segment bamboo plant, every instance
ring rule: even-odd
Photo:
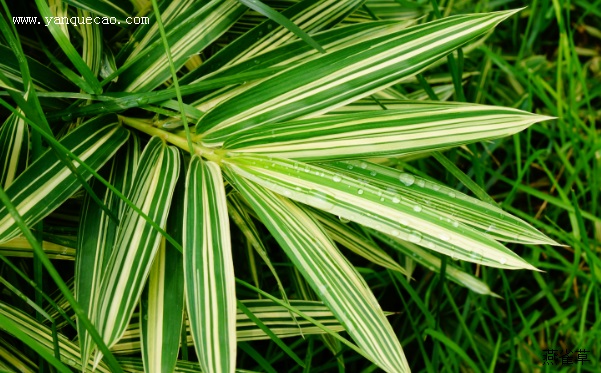
[[[410,269],[396,259],[399,255],[444,275],[448,279],[485,296],[493,295],[486,284],[444,257],[510,270],[535,268],[502,243],[555,244],[553,240],[489,200],[473,198],[431,178],[421,177],[396,165],[411,157],[428,156],[449,148],[510,135],[550,118],[516,109],[404,95],[398,87],[426,71],[487,38],[496,25],[517,13],[513,10],[425,19],[434,9],[423,4],[385,17],[369,10],[373,1],[141,0],[35,0],[35,7],[8,5],[2,0],[0,73],[3,109],[7,116],[0,132],[0,237],[2,260],[23,277],[17,283],[1,279],[14,296],[0,302],[0,369],[35,371],[46,363],[58,371],[175,371],[234,372],[239,349],[254,357],[249,341],[270,339],[300,367],[305,363],[281,338],[319,334],[334,354],[348,349],[387,372],[407,372],[411,369],[397,336],[367,282],[347,257],[350,252],[386,270],[410,277]],[[114,25],[52,23],[24,33],[10,19],[24,9],[44,17],[107,17],[120,22]],[[6,337],[20,340],[39,355],[39,361],[11,349]],[[19,256],[33,257],[34,276],[11,264]],[[147,24],[127,25],[127,16],[150,17]],[[280,249],[287,259],[285,270],[274,262]],[[440,97],[453,90],[443,85],[434,87]],[[261,285],[259,275],[273,279],[273,286]],[[193,346],[197,358],[188,362],[188,347]],[[36,290],[31,299],[24,280]],[[53,285],[43,284],[42,277],[51,277]]]

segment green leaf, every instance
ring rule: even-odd
[[[390,325],[371,291],[363,279],[340,253],[321,227],[313,218],[292,202],[273,193],[259,185],[240,176],[240,168],[234,167],[230,176],[235,187],[246,199],[278,242],[295,266],[300,271],[316,293],[333,312],[356,342],[379,367],[390,372],[409,372],[409,368],[401,347]]]
[[[528,244],[546,244],[557,245],[557,243],[524,221],[502,210],[497,206],[466,195],[442,184],[391,168],[364,161],[341,161],[326,164],[323,166],[337,172],[343,172],[387,190],[396,192],[409,202],[421,207],[423,212],[438,216],[454,226],[466,225],[495,240]]]
[[[163,238],[151,270],[146,288],[142,296],[140,311],[142,315],[140,326],[142,346],[142,355],[146,372],[172,372],[177,361],[180,344],[180,339],[184,313],[184,273],[182,253]],[[184,222],[184,217],[182,212],[184,208],[185,178],[180,177],[177,182],[169,215],[166,228],[177,242],[181,244]],[[183,165],[179,173],[183,173]]]
[[[194,70],[181,79],[181,83],[187,83],[206,76],[217,70],[221,72],[229,66],[238,65],[243,62],[258,57],[249,66],[260,64],[265,53],[273,50],[284,44],[289,44],[296,39],[293,33],[271,20],[266,20],[246,33],[245,33],[230,43]],[[310,34],[332,27],[361,4],[363,0],[340,1],[336,0],[304,0],[282,11],[281,15],[298,25],[305,33]],[[304,43],[293,43],[300,47],[305,47],[309,45]],[[318,43],[322,43],[323,39],[314,40]]]
[[[269,123],[280,122],[300,117],[315,116],[359,99],[396,83],[403,78],[421,71],[433,62],[489,31],[500,22],[516,12],[506,11],[486,14],[476,14],[454,16],[416,26],[378,38],[359,42],[351,46],[297,64],[292,68],[281,73],[222,103],[209,112],[197,125],[197,133],[203,132],[202,141],[209,146],[220,145],[229,137],[245,129]]]
[[[52,150],[48,150],[26,169],[5,191],[28,226],[32,226],[49,214],[71,196],[80,186],[78,180]],[[72,152],[93,169],[97,170],[112,157],[125,142],[129,135],[128,131],[114,122],[115,117],[97,117],[85,123],[63,138],[60,143]],[[6,209],[4,205],[0,209],[0,242],[5,242],[17,236],[20,230]],[[77,169],[86,181],[92,174],[79,165]]]
[[[0,329],[5,331],[18,337],[24,336],[31,339],[36,345],[35,351],[49,361],[55,358],[53,357],[54,345],[53,334],[50,329],[22,311],[6,303],[0,302],[0,319],[4,319],[0,324]],[[58,346],[61,353],[61,362],[83,372],[79,347],[65,336],[59,333],[57,340]],[[101,373],[109,373],[110,371],[104,363],[100,363],[95,370]],[[92,360],[86,364],[86,371],[92,372]],[[72,372],[67,369],[66,372]]]
[[[240,2],[250,8],[260,13],[284,27],[291,32],[292,32],[306,43],[310,45],[321,53],[325,53],[325,50],[303,30],[281,13],[278,12],[273,9],[259,0],[237,0]]]
[[[125,24],[128,17],[132,14],[133,8],[131,2],[124,0],[64,0],[64,2],[77,8],[91,12],[94,15],[100,15],[108,18],[112,17],[116,18],[116,20]]]
[[[495,267],[513,269],[522,268],[535,269],[512,251],[487,236],[466,225],[461,226],[446,220],[435,210],[426,210],[422,202],[416,203],[393,190],[387,190],[342,172],[334,172],[320,167],[284,159],[254,155],[241,155],[228,158],[227,163],[239,174],[279,194],[377,230],[459,259]]]
[[[113,250],[117,236],[118,223],[114,221],[87,194],[84,201],[79,229],[75,263],[75,296],[78,302],[91,319],[95,317],[100,296],[100,287],[102,279],[108,270],[107,265]],[[117,154],[101,171],[101,175],[107,179],[115,188],[123,193],[127,194],[132,184],[134,171],[140,159],[139,141],[137,136],[132,135],[125,146],[121,148]],[[95,193],[102,199],[102,203],[116,216],[121,216],[126,205],[113,193],[97,180],[93,180],[92,187]],[[92,340],[85,327],[78,322],[78,335],[83,361],[87,361],[93,348]]]
[[[293,317],[288,309],[269,300],[263,299],[259,300],[242,300],[241,302],[273,332],[280,338],[323,334],[325,331],[306,320],[298,317]],[[344,331],[344,328],[328,308],[322,302],[301,300],[285,300],[285,304],[302,313],[311,317],[327,327],[332,332]],[[140,351],[140,324],[134,315],[124,336],[110,349],[117,354],[131,354]],[[271,338],[242,311],[238,309],[236,318],[237,322],[237,341],[243,341],[267,340]],[[189,325],[186,331],[188,344],[193,342]]]
[[[432,271],[439,273],[441,269],[441,259],[430,252],[410,242],[401,240],[397,238],[372,230],[369,232],[386,244],[402,253],[407,257]],[[461,269],[461,268],[447,262],[445,272],[446,278],[479,294],[486,295],[499,296],[492,292],[490,288],[486,283]]]
[[[179,69],[188,60],[189,56],[201,51],[228,29],[244,12],[244,7],[235,0],[213,0],[209,2],[196,2],[173,20],[167,28],[167,38],[172,55],[175,68]],[[162,42],[158,39],[151,44],[142,43],[132,53],[129,58],[133,61],[119,76],[119,80],[111,87],[111,91],[143,92],[152,90],[169,79],[171,75],[167,56]]]
[[[69,39],[68,35],[59,26],[53,22],[49,22],[47,27],[65,54],[74,66],[80,73],[90,89],[87,93],[94,94],[98,94],[102,93],[102,88],[99,81],[79,54]],[[42,17],[54,17],[49,6],[48,5],[45,0],[34,0]]]
[[[409,101],[396,105],[394,110],[367,111],[359,113],[320,116],[315,118],[251,127],[240,132],[234,137],[227,140],[223,146],[228,149],[246,153],[263,154],[307,161],[319,161],[336,159],[363,158],[374,156],[401,156],[461,145],[478,141],[506,136],[520,131],[533,124],[550,118],[545,116],[537,115],[515,109],[471,104]]]
[[[235,280],[225,189],[219,166],[215,163],[203,161],[196,155],[190,164],[186,181],[186,191],[184,213],[184,269],[187,306],[194,343],[202,369],[206,372],[234,372],[236,363],[236,307]]]
[[[28,163],[29,149],[29,131],[27,126],[23,119],[13,113],[7,119],[0,130],[0,185],[5,189],[9,187],[18,175],[20,175],[26,168]]]
[[[98,294],[97,312],[94,318],[96,327],[109,347],[116,343],[125,330],[143,289],[160,242],[160,234],[132,209],[127,208],[121,217],[114,248],[106,266],[107,270],[103,276]],[[159,137],[153,137],[144,149],[136,170],[128,197],[137,207],[162,228],[164,228],[179,172],[180,160],[178,151],[173,147],[166,146]],[[101,357],[99,352],[95,361],[99,361]]]
[[[402,267],[380,247],[356,229],[342,222],[341,219],[330,214],[324,213],[318,210],[313,210],[311,213],[315,219],[319,221],[325,229],[329,236],[336,242],[360,256],[378,265],[400,273],[404,275],[407,274],[404,268]]]

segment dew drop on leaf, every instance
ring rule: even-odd
[[[407,186],[408,186],[412,185],[415,181],[415,177],[412,175],[407,173],[403,173],[399,176],[399,180],[404,184]]]
[[[422,240],[422,236],[420,232],[414,231],[408,236],[408,240],[413,243],[418,243]]]
[[[415,205],[413,208],[414,211],[416,212],[420,212],[422,211],[422,207],[419,205]]]

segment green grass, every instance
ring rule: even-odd
[[[184,1],[180,17],[137,27],[98,26],[71,27],[66,37],[58,26],[13,26],[9,16],[39,16],[55,11],[42,0],[33,4],[3,3],[0,43],[1,154],[0,265],[0,371],[81,371],[80,347],[103,371],[171,371],[203,371],[332,372],[410,371],[415,372],[596,372],[601,370],[601,37],[601,1],[397,1],[337,2],[342,16],[319,13],[281,37],[271,37],[281,22],[287,29],[301,7],[284,10],[297,1],[214,1],[211,7]],[[472,31],[474,37],[425,50],[413,62],[386,67],[383,62],[403,55],[413,36],[402,36],[408,20],[418,25],[456,15],[523,8],[490,30]],[[69,0],[69,15],[85,15],[170,14],[169,2],[106,0],[83,10]],[[426,124],[418,140],[398,140],[387,149],[387,138],[406,134],[400,123],[416,112]],[[451,139],[437,119],[478,136]],[[241,51],[260,40],[257,49],[268,53],[242,61]],[[507,118],[502,129],[490,127],[490,109]],[[394,20],[393,29],[364,28],[376,19]],[[545,366],[546,350],[558,350],[565,357]],[[339,83],[342,68],[360,76],[346,85]],[[68,176],[55,188],[41,185],[62,172]],[[417,222],[413,229],[394,226],[408,215]],[[354,136],[371,137],[369,150],[352,141]],[[181,324],[183,309],[192,314],[187,331]],[[385,43],[379,49],[360,42],[360,37]],[[459,28],[463,18],[450,18],[447,29]],[[329,79],[331,87],[322,94],[318,78]],[[433,45],[435,28],[420,37]],[[150,36],[155,44],[127,43]],[[23,204],[29,197],[41,199],[31,207]],[[100,149],[90,158],[84,151],[94,146]],[[26,168],[40,157],[45,166]],[[568,364],[568,356],[589,361]],[[451,240],[436,238],[451,229]],[[461,192],[476,199],[454,198]],[[437,101],[461,102],[450,107]],[[100,136],[114,130],[111,140]],[[483,108],[472,103],[506,108]]]

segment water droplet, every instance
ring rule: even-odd
[[[349,164],[347,167],[347,169],[351,170],[355,167],[354,166]]]
[[[400,202],[400,198],[398,196],[394,196],[392,199],[393,204],[394,203],[398,203]]]
[[[365,192],[361,189],[360,189],[356,192],[360,195],[361,195]]]
[[[449,192],[448,195],[449,197],[454,198],[456,197],[456,194],[453,192]]]
[[[413,175],[406,173],[402,173],[401,175],[400,173],[399,179],[401,182],[407,186],[408,186],[412,185],[415,181],[415,177]]]
[[[502,264],[503,265],[507,263],[507,258],[503,257],[501,257],[499,261],[501,265]]]
[[[361,161],[360,166],[362,169],[366,169],[367,167],[367,163],[363,162],[362,163]]]
[[[65,121],[69,121],[71,120],[73,116],[72,113],[68,113],[70,114],[67,114],[61,117],[62,120]]]
[[[343,179],[338,175],[334,175],[333,177],[333,181],[335,182],[339,182]]]
[[[137,99],[136,100],[137,104],[141,106],[147,104],[149,102],[149,98],[147,97],[141,97]]]
[[[450,236],[446,235],[448,234],[442,233],[440,235],[439,233],[439,238],[444,241],[448,241],[450,240]]]
[[[399,236],[400,234],[401,233],[397,230],[392,230],[391,233],[393,236]]]
[[[495,229],[495,225],[493,224],[491,224],[491,226],[490,224],[486,230],[486,232],[489,232]]]
[[[341,216],[338,216],[338,217],[340,221],[341,222],[345,224],[350,222],[351,221]]]
[[[433,183],[432,188],[434,191],[439,191],[441,188],[439,185],[435,184],[434,185]]]
[[[414,211],[416,212],[420,212],[422,211],[422,207],[419,205],[415,205],[413,208]]]
[[[321,191],[317,190],[310,190],[310,197],[307,199],[307,203],[317,208],[324,210],[330,210],[335,206],[329,201],[330,197],[327,194]]]
[[[459,226],[459,222],[455,221],[453,221],[452,224],[454,227],[458,227]]]
[[[414,231],[408,236],[408,240],[413,243],[419,243],[422,239],[422,234],[416,231]]]
[[[373,178],[374,177],[377,175],[377,172],[375,171],[371,171],[370,174]]]
[[[424,186],[425,188],[425,181],[420,179],[420,180],[417,181],[417,184],[418,186],[423,188]]]
[[[287,190],[284,191],[285,196],[290,197],[292,195],[291,191]]]
[[[452,260],[457,260],[456,255],[455,253],[451,253],[451,255],[450,256]]]
[[[402,226],[408,226],[409,224],[409,222],[408,221],[404,219],[400,219],[399,222]]]

